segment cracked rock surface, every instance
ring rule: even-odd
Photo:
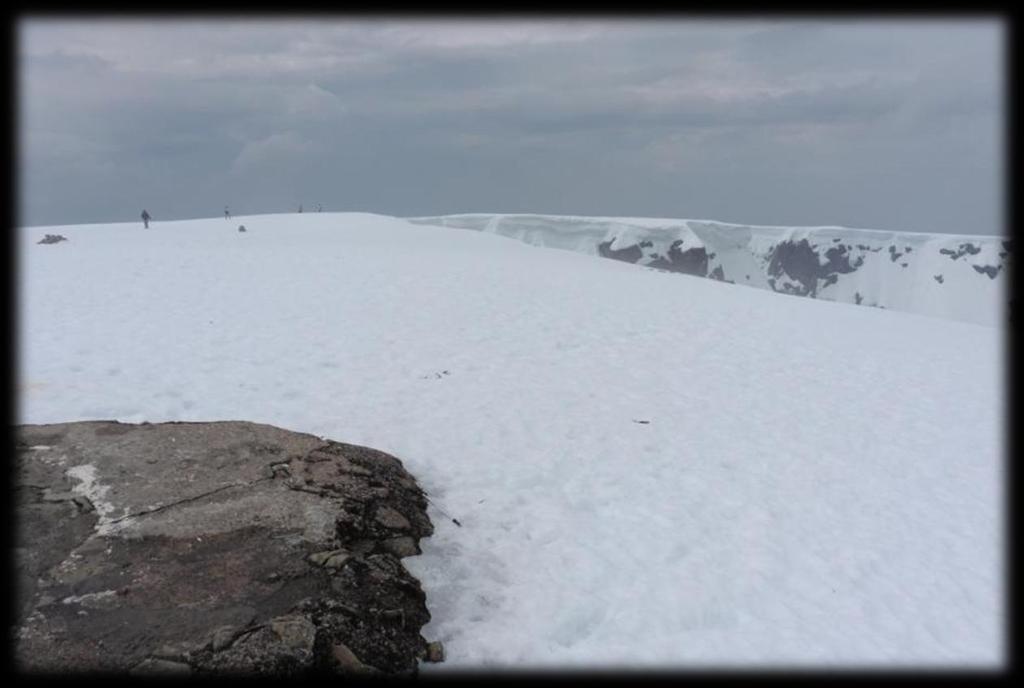
[[[15,662],[19,671],[55,673],[100,671],[168,675],[216,673],[415,673],[419,659],[433,659],[419,630],[430,618],[419,582],[404,569],[400,558],[420,553],[418,540],[431,534],[425,495],[397,458],[375,450],[249,422],[131,424],[103,421],[18,426],[15,491]]]

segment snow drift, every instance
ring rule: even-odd
[[[1012,241],[1001,237],[893,232],[837,227],[780,227],[739,225],[712,221],[639,218],[613,218],[520,214],[462,214],[445,216],[410,218],[410,222],[478,230],[517,239],[533,245],[578,251],[655,268],[803,296],[930,315],[989,325],[1004,323],[1008,318],[1007,273]]]

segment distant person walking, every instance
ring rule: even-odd
[[[298,213],[302,213],[303,212],[303,208],[302,204],[299,204],[298,209]]]
[[[149,221],[151,217],[147,210],[144,209],[142,212],[141,217],[144,223],[144,227],[148,229]]]
[[[322,212],[322,205],[320,204],[318,204],[317,212]]]
[[[225,206],[224,212],[225,218],[226,220],[230,220],[230,212],[228,206]]]

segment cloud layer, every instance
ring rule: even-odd
[[[23,20],[19,27],[20,212],[22,225],[135,219],[143,205],[162,218],[215,215],[228,203],[235,213],[282,211],[322,203],[326,210],[363,210],[402,215],[481,211],[696,217],[762,224],[831,224],[913,231],[1002,234],[1003,27],[996,21],[809,21],[381,20],[342,18],[316,21],[88,21]]]

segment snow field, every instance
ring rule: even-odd
[[[129,422],[252,420],[380,449],[398,456],[429,493],[436,532],[405,565],[422,581],[433,618],[422,633],[445,644],[447,661],[424,672],[459,667],[613,667],[933,665],[991,666],[1004,661],[1002,603],[1003,335],[997,328],[777,294],[524,244],[498,236],[363,214],[304,214],[127,225],[21,229],[19,419],[28,424],[109,418]],[[70,241],[46,247],[33,243],[56,228]]]

